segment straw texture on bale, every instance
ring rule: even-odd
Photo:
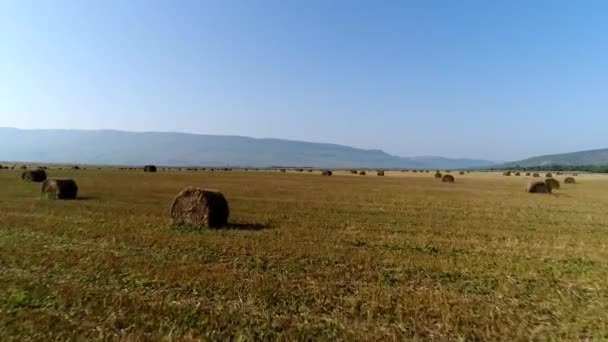
[[[535,173],[531,176],[535,177],[539,177],[541,176],[537,173]]]
[[[567,177],[564,179],[564,183],[567,184],[574,184],[576,183],[575,178],[571,177]]]
[[[157,172],[157,169],[155,165],[146,165],[144,168],[144,172]]]
[[[46,197],[50,199],[58,199],[62,200],[67,199],[75,199],[77,195],[78,189],[77,185],[74,180],[70,179],[49,179],[42,184],[42,188],[41,192],[42,196]]]
[[[526,189],[527,193],[551,193],[552,189],[550,184],[544,181],[534,181],[530,182]]]
[[[552,173],[546,173],[545,177],[548,178],[552,178],[553,177]]]
[[[229,211],[228,203],[222,193],[214,190],[203,189],[195,187],[188,187],[179,193],[172,203],[170,212],[173,224],[178,225],[187,224],[214,228],[226,225],[228,221]]]
[[[553,178],[548,178],[544,181],[548,184],[549,184],[552,190],[559,189],[560,189],[560,185],[559,181]]]
[[[23,180],[27,182],[42,182],[46,180],[47,179],[47,175],[45,171],[41,169],[38,169],[34,170],[27,170],[22,173],[22,180]]]
[[[442,182],[445,183],[453,183],[455,182],[455,178],[451,175],[447,174],[442,177]]]

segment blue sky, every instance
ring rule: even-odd
[[[107,128],[138,131],[167,131],[271,137],[344,144],[364,148],[376,148],[404,156],[434,155],[510,160],[536,155],[608,147],[608,1],[539,1],[416,1],[276,0],[160,1],[148,0],[26,1],[0,0],[0,126],[27,128]]]

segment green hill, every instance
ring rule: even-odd
[[[519,161],[512,162],[504,164],[504,167],[513,167],[517,166],[526,167],[557,165],[569,166],[570,165],[608,165],[608,149],[597,149],[599,150],[594,150],[575,152],[570,153],[549,155],[534,157]]]

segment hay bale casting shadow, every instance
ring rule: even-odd
[[[442,178],[442,182],[445,183],[453,183],[455,182],[455,178],[451,175],[444,175]]]
[[[228,223],[229,210],[228,203],[223,195],[219,191],[198,188],[194,187],[188,187],[179,193],[172,203],[170,212],[173,225],[190,225],[215,228],[224,226]]]
[[[552,189],[550,184],[548,182],[542,181],[533,181],[529,183],[530,184],[526,187],[526,191],[529,193],[552,193]]]
[[[571,177],[567,177],[564,179],[564,183],[567,184],[574,184],[576,183],[575,178]]]
[[[157,169],[155,165],[148,165],[144,166],[144,172],[157,172]]]
[[[548,184],[549,184],[552,190],[559,189],[560,189],[560,185],[559,181],[553,178],[548,178],[544,181]]]
[[[27,170],[23,172],[21,176],[23,181],[30,182],[42,182],[46,180],[47,180],[47,175],[45,171],[41,169],[38,169],[34,170]]]
[[[334,173],[330,170],[323,170],[322,172],[322,176],[332,176],[333,174]]]
[[[70,179],[50,179],[45,181],[42,185],[41,195],[49,199],[58,199],[62,200],[71,199],[75,199],[77,195],[78,191],[78,187],[74,180]]]

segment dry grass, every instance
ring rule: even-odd
[[[552,195],[531,195],[522,190],[531,177],[504,177],[497,173],[470,173],[449,188],[425,174],[386,171],[386,177],[358,177],[338,170],[333,177],[320,177],[318,173],[234,172],[164,172],[147,174],[131,171],[89,170],[49,170],[49,176],[74,178],[78,183],[80,200],[63,202],[39,199],[40,184],[21,182],[18,171],[0,170],[0,340],[101,339],[200,339],[367,340],[553,340],[602,339],[608,337],[608,211],[608,177],[580,175],[576,186],[565,187]],[[175,194],[190,184],[222,190],[230,203],[230,229],[192,232],[171,229],[168,208]]]

